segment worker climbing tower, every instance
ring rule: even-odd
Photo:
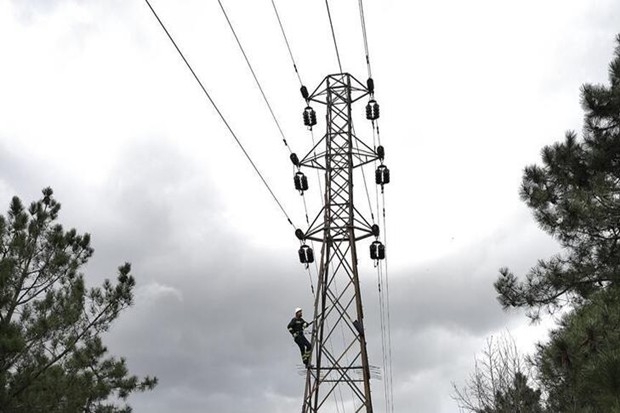
[[[314,325],[311,338],[312,346],[311,364],[307,371],[302,413],[315,413],[328,405],[328,401],[335,393],[351,395],[349,404],[355,412],[372,413],[370,381],[371,369],[369,365],[364,327],[364,320],[359,278],[357,241],[370,237],[375,238],[370,247],[370,255],[373,260],[385,259],[385,248],[379,240],[379,226],[370,222],[356,209],[353,198],[354,172],[357,168],[378,160],[380,164],[375,173],[376,183],[382,187],[389,182],[389,170],[383,164],[384,150],[382,146],[370,147],[356,136],[352,121],[353,104],[369,95],[365,116],[374,123],[379,116],[379,106],[374,99],[374,83],[370,77],[365,85],[346,72],[326,76],[312,94],[303,86],[301,91],[307,105],[303,114],[305,125],[311,128],[316,125],[316,111],[309,105],[313,102],[326,105],[326,134],[301,160],[293,153],[290,157],[296,167],[295,188],[301,192],[308,189],[307,179],[301,171],[302,167],[324,170],[325,182],[324,205],[306,231],[297,228],[296,234],[302,244],[299,253],[300,262],[307,264],[314,261],[314,252],[306,242],[310,240],[322,243],[314,308]]]

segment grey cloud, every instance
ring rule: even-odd
[[[4,194],[8,200],[15,195],[19,196],[26,204],[33,200],[39,195],[42,188],[51,184],[54,179],[54,167],[50,162],[42,160],[33,160],[23,153],[17,153],[10,149],[0,141],[0,179],[12,193]],[[42,173],[33,171],[35,161],[38,167],[47,172],[47,176],[44,177]],[[4,205],[0,205],[0,209],[3,211],[8,207],[8,202]]]
[[[135,306],[123,314],[105,340],[112,354],[126,356],[132,373],[157,375],[162,382],[154,392],[131,397],[136,411],[164,412],[182,409],[186,412],[213,411],[230,412],[279,411],[298,408],[303,388],[303,378],[297,374],[298,352],[285,329],[292,308],[300,303],[307,308],[312,302],[307,275],[295,260],[293,246],[288,254],[269,253],[226,230],[228,223],[220,219],[218,199],[199,175],[197,167],[167,142],[153,137],[129,147],[116,161],[115,172],[95,191],[77,187],[69,176],[58,176],[51,181],[63,206],[61,223],[92,232],[95,255],[86,271],[88,283],[97,284],[101,278],[113,276],[115,267],[126,260],[131,260],[138,283]],[[398,404],[416,400],[422,412],[450,411],[443,401],[449,394],[451,380],[459,380],[467,372],[453,367],[466,366],[485,336],[518,318],[503,312],[495,301],[492,283],[500,266],[509,265],[521,272],[557,246],[541,234],[529,216],[524,214],[489,238],[453,255],[392,273],[390,281],[393,372]],[[371,364],[381,367],[381,341],[375,275],[368,272],[362,280]],[[3,175],[12,187],[30,186],[37,192],[48,177],[34,161],[5,154],[1,165],[13,174]],[[377,403],[381,403],[383,382],[374,380],[373,389]]]
[[[530,217],[523,215],[490,237],[480,241],[457,254],[443,258],[435,262],[430,262],[397,275],[391,282],[390,287],[392,306],[392,313],[396,324],[402,326],[406,331],[411,331],[411,327],[424,328],[430,326],[440,326],[451,330],[460,329],[472,335],[479,335],[489,331],[505,323],[506,315],[501,309],[495,298],[496,294],[492,285],[498,275],[498,268],[508,265],[520,274],[536,263],[537,259],[558,251],[558,244],[538,229]]]
[[[297,351],[283,327],[290,316],[291,304],[304,300],[302,294],[309,294],[305,279],[299,277],[300,269],[270,258],[259,260],[261,253],[238,240],[230,239],[238,247],[237,256],[222,256],[201,270],[185,268],[182,262],[178,263],[179,276],[174,280],[161,275],[155,275],[180,292],[180,296],[170,294],[150,303],[140,302],[121,320],[110,341],[124,350],[130,361],[140,371],[158,374],[162,380],[159,390],[172,409],[174,392],[181,392],[210,411],[225,405],[225,401],[255,397],[255,409],[266,411],[272,407],[264,396],[270,391],[286,399],[300,398],[303,379],[296,374]],[[486,335],[510,323],[513,317],[504,313],[495,301],[491,284],[497,273],[497,262],[511,257],[500,254],[495,260],[484,259],[490,253],[480,246],[494,243],[487,240],[458,256],[426,265],[421,269],[408,270],[413,275],[395,274],[391,283],[392,301],[391,311],[394,381],[400,383],[409,380],[433,380],[433,388],[441,388],[445,395],[450,394],[450,381],[460,378],[463,373],[449,369],[479,350],[476,346]],[[381,367],[381,351],[375,292],[370,282],[365,282],[366,325],[372,364]],[[437,400],[428,399],[430,412],[441,403]],[[535,250],[518,260],[535,260]],[[373,383],[375,393],[381,393],[382,383]],[[241,403],[231,411],[247,412]],[[494,244],[510,244],[511,240],[505,239]],[[430,385],[421,383],[422,390]]]

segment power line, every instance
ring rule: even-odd
[[[390,307],[389,281],[388,270],[388,258],[386,255],[385,264],[385,277],[386,291],[387,323],[387,327],[388,349],[389,353],[388,357],[389,371],[389,383],[390,397],[391,411],[392,413],[394,408],[393,403],[393,385],[392,362],[391,328]],[[387,250],[387,229],[385,207],[385,195],[382,191],[382,210],[384,234],[384,238],[386,247]]]
[[[328,0],[325,0],[325,3],[329,19],[330,26],[333,39],[337,58],[339,67],[341,73],[343,72],[340,57],[335,34],[332,19],[330,10],[328,2]]]
[[[384,398],[385,406],[385,412],[389,413],[389,378],[387,358],[386,343],[385,308],[384,290],[382,286],[383,284],[383,276],[381,266],[377,264],[376,268],[377,272],[378,291],[379,301],[380,318],[381,338],[382,362],[384,377],[383,383],[385,399]]]
[[[217,0],[223,13],[239,47],[249,68],[260,91],[264,100],[281,135],[284,145],[286,146],[290,153],[293,153],[287,142],[286,138],[270,104],[262,87],[248,58],[246,53],[225,10],[221,1]]]
[[[384,386],[386,413],[394,412],[393,397],[392,349],[391,340],[390,298],[389,293],[388,264],[388,257],[386,254],[385,261],[385,272],[381,264],[377,265],[377,270],[380,310],[380,318],[382,341],[382,346],[383,366],[385,375],[384,380]],[[375,187],[376,208],[378,217],[379,224],[381,224],[381,218],[383,218],[383,236],[387,250],[387,229],[385,207],[385,194],[382,187],[381,193],[382,207],[382,214],[379,213],[379,189]],[[374,148],[381,144],[378,119],[372,121],[373,143]],[[374,163],[376,169],[376,159]],[[383,280],[385,276],[385,283]]]
[[[282,33],[293,65],[293,67],[297,76],[301,86],[303,86],[303,83],[300,75],[289,43],[286,34],[284,30],[283,25],[276,7],[274,0],[271,0],[272,5],[275,13]]]
[[[364,171],[364,168],[360,168],[362,173],[363,180],[366,194],[368,202],[369,210],[371,217],[372,223],[375,224],[375,215],[372,206],[370,195],[367,183],[366,175]],[[356,133],[354,127],[352,127],[353,137],[355,140],[356,149],[357,149],[359,153],[359,144]],[[378,211],[377,209],[377,213],[378,215]]]
[[[154,9],[148,0],[144,0],[164,31],[190,71],[207,98],[210,102],[233,137],[236,142],[254,169],[269,192],[285,216],[291,226],[295,227],[289,216],[261,173],[241,143],[212,98],[211,97],[188,61],[159,17]]]
[[[362,31],[364,43],[365,52],[365,56],[367,65],[368,77],[370,78],[372,77],[371,70],[369,55],[369,51],[367,38],[367,34],[364,13],[363,4],[363,0],[359,0],[359,8]]]
[[[386,413],[393,412],[394,408],[393,403],[393,384],[392,361],[391,327],[390,306],[389,278],[388,273],[388,253],[386,255],[383,268],[380,263],[377,267],[379,282],[379,289],[381,316],[382,342],[382,347],[385,375],[384,381],[386,404]],[[385,200],[385,194],[382,187],[381,194],[382,209],[379,218],[379,222],[383,217],[382,221],[384,242],[387,250],[387,230]],[[376,195],[377,210],[379,210],[379,192],[376,188],[375,196]],[[378,132],[378,121],[377,123],[377,134]],[[385,277],[385,282],[382,281]],[[380,287],[384,285],[385,288]]]

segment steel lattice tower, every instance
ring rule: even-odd
[[[360,292],[356,243],[360,239],[379,235],[378,226],[370,224],[356,209],[353,201],[354,169],[379,159],[377,152],[365,144],[355,136],[352,120],[352,106],[354,102],[372,93],[372,79],[366,87],[348,73],[328,75],[306,100],[326,104],[326,134],[298,164],[302,166],[325,170],[325,184],[324,205],[314,221],[304,234],[298,230],[298,237],[321,242],[320,266],[314,310],[314,325],[312,333],[312,366],[307,371],[302,413],[317,413],[336,392],[350,394],[354,412],[372,412],[369,365],[364,330],[362,300]]]

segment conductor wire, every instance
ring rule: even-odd
[[[223,6],[222,2],[218,0],[218,3],[225,17],[227,22],[248,66],[255,81],[267,106],[272,117],[282,137],[283,142],[289,151],[289,153],[293,153],[287,142],[286,138],[278,121],[269,102],[252,66],[242,45],[230,20],[227,13]]]
[[[229,131],[232,136],[243,153],[252,166],[259,177],[286,218],[290,225],[296,228],[286,211],[259,170],[254,162],[249,155],[214,101],[204,86],[188,61],[178,46],[162,21],[148,0],[144,0],[171,42],[192,74],[195,79],[207,98],[210,102]]]
[[[271,0],[272,5],[278,21],[279,25],[287,47],[293,66],[295,72],[298,78],[300,85],[303,86],[303,83],[295,61],[289,42],[287,37],[280,17],[276,6],[274,0]]]
[[[340,72],[341,73],[343,72],[342,68],[341,61],[335,34],[333,23],[329,6],[328,1],[329,0],[325,0],[325,3],[328,15],[329,21],[330,26],[334,44]]]
[[[366,25],[365,21],[363,4],[363,0],[359,0],[359,6],[360,18],[362,30],[364,44],[365,52],[365,57],[367,66],[368,76],[370,79],[372,76],[369,56],[369,52],[367,36]]]

